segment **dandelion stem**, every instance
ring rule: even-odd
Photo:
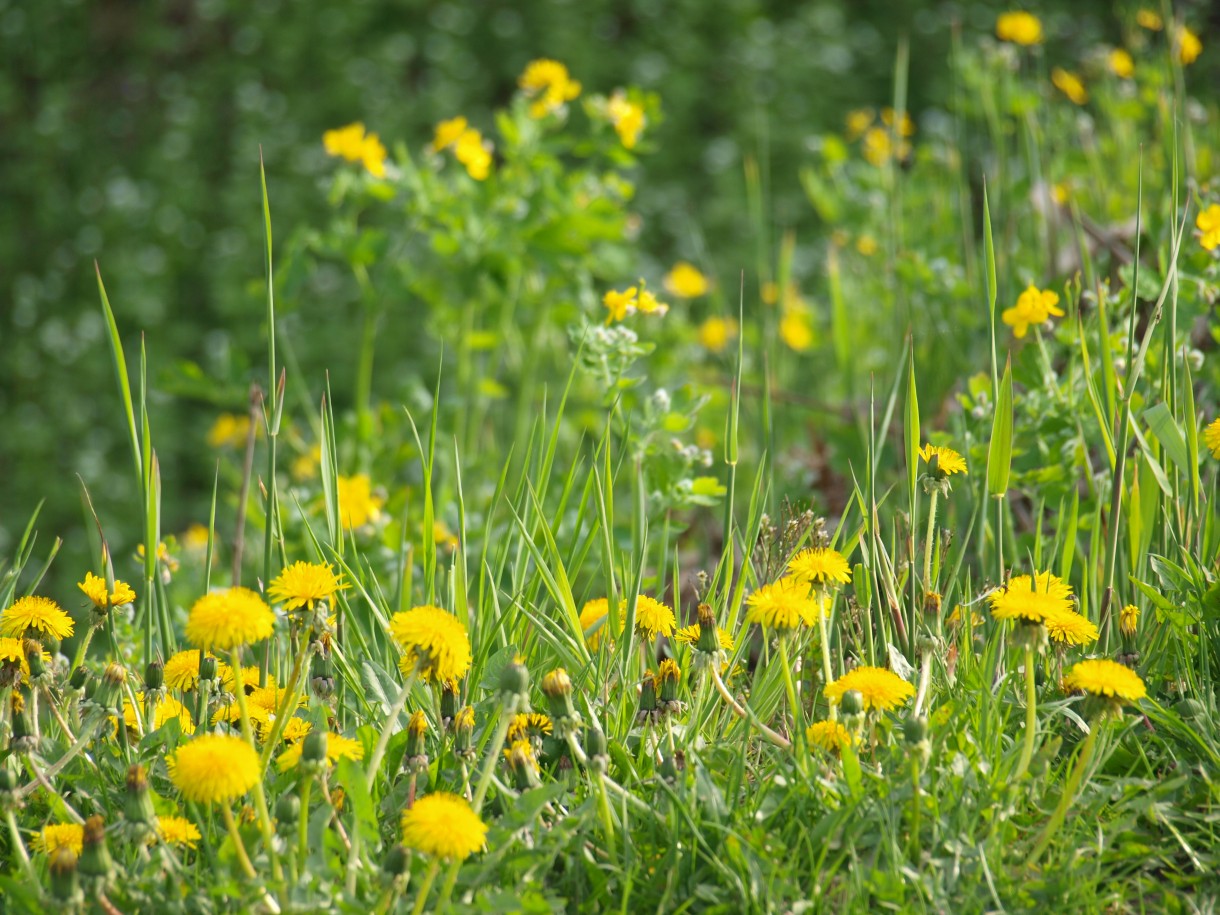
[[[300,815],[298,821],[298,855],[302,868],[308,855],[308,838],[309,808],[313,777],[308,775],[302,778],[299,788],[299,795],[301,806]]]
[[[276,712],[276,717],[270,734],[262,751],[260,762],[260,771],[265,772],[270,760],[297,702],[297,691],[303,667],[304,658],[309,654],[308,645],[303,648],[299,634],[294,645],[295,651],[294,664],[280,704]]]
[[[936,591],[936,584],[932,579],[932,556],[935,537],[935,525],[937,509],[938,493],[936,489],[932,489],[930,496],[927,531],[926,530],[923,570],[923,583],[925,594]]]
[[[1102,722],[1099,715],[1090,722],[1090,730],[1057,807],[1026,862],[1027,866],[1033,866],[1045,851],[1065,819],[1066,813],[1074,799],[1083,777],[1093,759],[1098,731]]]
[[[371,785],[385,754],[394,728],[417,679],[418,669],[418,664],[407,677],[403,687],[396,698],[380,734],[366,771],[366,779]]]
[[[834,680],[833,670],[829,644],[829,638],[825,615],[823,610],[821,596],[815,594],[815,612],[818,618],[823,670],[823,688]],[[837,706],[832,704],[829,709],[829,720],[837,720]]]
[[[1023,749],[1014,778],[1019,779],[1026,773],[1031,762],[1037,726],[1036,715],[1036,697],[1034,667],[1034,649],[1032,644],[1026,644],[1025,651],[1026,710],[1025,731]]]
[[[781,635],[778,641],[781,666],[788,700],[793,720],[793,730],[794,742],[798,751],[798,765],[803,765],[806,755],[803,751],[804,737],[802,709],[799,702],[793,681],[790,661],[787,648],[788,636]]]
[[[751,710],[741,704],[733,697],[714,665],[709,665],[708,669],[720,695],[735,713],[740,717],[750,720],[771,743],[785,749],[789,749],[793,746],[789,740],[763,724]]]
[[[412,910],[413,915],[422,915],[428,897],[439,870],[440,862],[438,858],[432,857],[423,881],[418,890],[415,904]],[[442,911],[447,902],[447,898],[437,907],[436,911]]]
[[[40,881],[32,866],[29,856],[19,832],[12,808],[4,812],[11,839],[11,847],[15,850],[22,870],[30,886],[40,886]]]
[[[518,697],[514,694],[505,702],[496,729],[488,747],[480,777],[472,802],[472,808],[476,814],[480,812],[497,762],[504,744],[509,726],[518,706]]]
[[[272,866],[273,877],[277,883],[282,880],[282,870],[274,845],[273,830],[263,784],[263,777],[261,771],[252,788],[260,829]],[[257,749],[249,716],[243,677],[243,672],[239,648],[235,647],[231,649],[231,657],[234,682],[234,689],[238,702],[243,737],[252,749]]]
[[[256,879],[256,874],[249,858],[248,854],[233,816],[230,805],[227,801],[221,804],[221,810],[226,827],[232,839],[239,862],[244,873],[248,879],[252,880]]]

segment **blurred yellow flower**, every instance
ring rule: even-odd
[[[1152,31],[1160,31],[1163,27],[1163,21],[1160,15],[1153,10],[1144,8],[1137,11],[1136,20],[1137,24],[1146,29]]]
[[[920,458],[930,464],[933,458],[937,459],[939,471],[946,475],[967,472],[967,465],[962,455],[951,448],[933,445],[928,442],[919,452]]]
[[[440,152],[455,144],[466,130],[468,125],[467,119],[461,116],[439,122],[435,128],[434,138],[431,149],[435,152]]]
[[[1024,46],[1030,46],[1040,44],[1043,39],[1043,28],[1040,20],[1031,13],[1023,11],[1012,11],[999,15],[996,24],[996,35],[1000,40],[1014,43]]]
[[[1059,298],[1057,294],[1049,290],[1043,291],[1030,284],[1018,298],[1016,305],[1002,311],[1002,321],[1013,328],[1016,338],[1023,338],[1031,325],[1040,325],[1049,321],[1051,316],[1063,316],[1064,312],[1057,307]]]
[[[251,423],[248,415],[238,415],[230,413],[222,413],[215,421],[207,435],[207,444],[213,448],[244,448],[248,437]]]
[[[1076,74],[1058,67],[1052,68],[1051,79],[1053,84],[1076,105],[1081,106],[1087,103],[1089,99],[1088,93],[1079,77]]]
[[[1122,48],[1115,48],[1109,52],[1107,61],[1110,71],[1116,76],[1123,79],[1130,79],[1134,73],[1134,61],[1130,53]]]
[[[861,137],[874,121],[874,112],[871,108],[855,109],[847,114],[845,135],[848,140],[853,142]]]
[[[882,108],[881,119],[884,124],[889,127],[894,127],[897,121],[897,131],[898,135],[905,138],[913,136],[915,130],[915,126],[908,112],[903,110],[901,119],[898,119],[896,110],[890,107]]]
[[[719,353],[725,350],[731,340],[735,338],[738,332],[737,322],[733,319],[713,316],[707,319],[701,324],[698,330],[699,343],[711,352]]]
[[[814,331],[809,315],[804,310],[789,310],[782,316],[779,327],[779,333],[782,340],[789,348],[797,352],[804,352],[811,348],[814,342]]]
[[[706,294],[709,288],[709,284],[705,276],[693,265],[685,261],[678,261],[663,278],[663,286],[670,294],[682,298],[695,298]]]
[[[491,153],[481,134],[476,130],[471,128],[464,131],[456,142],[454,152],[457,159],[466,169],[470,177],[478,181],[485,180],[489,173],[492,160]]]
[[[1204,431],[1204,442],[1214,458],[1220,458],[1220,417],[1209,424]]]
[[[1200,56],[1203,46],[1198,36],[1189,28],[1183,25],[1177,33],[1176,44],[1179,60],[1184,65],[1190,65]]]
[[[838,704],[846,692],[857,691],[862,694],[865,710],[889,710],[901,705],[916,694],[914,686],[889,669],[861,665],[827,685],[824,689],[824,694],[831,703]]]
[[[1077,663],[1062,680],[1065,690],[1086,692],[1094,696],[1133,702],[1147,695],[1144,682],[1134,671],[1114,661],[1106,659],[1089,659]]]
[[[856,250],[862,255],[866,257],[870,257],[877,253],[879,246],[877,241],[872,235],[866,234],[861,234],[856,241]]]
[[[199,523],[193,523],[183,533],[180,538],[181,545],[188,551],[205,551],[209,541],[209,531],[207,527]]]
[[[376,133],[366,133],[363,123],[357,122],[344,127],[327,131],[323,135],[324,148],[329,155],[343,158],[348,161],[362,163],[368,172],[378,178],[386,176],[385,163],[387,152]]]
[[[1197,215],[1196,226],[1201,231],[1200,242],[1207,251],[1212,251],[1220,247],[1220,204],[1213,203]]]
[[[571,79],[568,70],[565,65],[557,61],[548,59],[538,59],[529,63],[519,79],[518,84],[528,98],[534,99],[529,109],[530,117],[541,118],[562,109],[566,102],[575,99],[580,93],[582,84]]]
[[[624,147],[633,150],[646,123],[643,108],[638,104],[629,100],[623,90],[616,90],[607,101],[607,113]]]
[[[381,509],[384,502],[383,498],[372,493],[370,478],[365,474],[357,474],[349,477],[341,476],[337,478],[337,491],[340,519],[346,529],[356,529],[378,520],[381,516]]]

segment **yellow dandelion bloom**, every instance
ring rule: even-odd
[[[793,631],[802,625],[811,625],[817,620],[818,604],[815,597],[811,595],[808,583],[789,577],[759,587],[747,599],[747,620],[767,628],[782,631]],[[826,613],[826,607],[823,603],[822,612]]]
[[[480,132],[472,128],[467,128],[456,141],[454,148],[454,154],[457,159],[466,169],[470,177],[478,181],[485,180],[489,174],[492,161],[491,151]]]
[[[256,737],[261,740],[272,729],[274,714],[262,706],[247,702],[247,716]],[[236,729],[240,727],[241,715],[240,703],[236,700],[228,703],[216,706],[211,718],[212,726],[224,722]]]
[[[1209,251],[1213,251],[1220,247],[1220,204],[1212,203],[1198,214],[1196,220],[1196,226],[1200,231],[1200,242],[1203,248]]]
[[[806,740],[810,749],[819,749],[826,752],[839,753],[844,746],[850,746],[853,742],[852,734],[846,727],[835,721],[825,720],[813,723],[806,730]]]
[[[616,90],[607,101],[607,113],[622,144],[627,149],[633,149],[638,142],[638,138],[646,124],[646,119],[642,106],[630,100],[622,90]]]
[[[1134,74],[1134,61],[1131,54],[1123,48],[1113,48],[1107,56],[1107,65],[1112,74],[1122,79],[1130,79]]]
[[[1120,613],[1120,630],[1122,634],[1128,637],[1133,637],[1137,631],[1140,614],[1140,610],[1138,606],[1131,604],[1123,607]]]
[[[1032,585],[1030,575],[1014,576],[1005,589],[998,589],[990,594],[988,599],[993,617],[998,620],[1016,620],[1034,623],[1044,622],[1050,615],[1074,612],[1069,596],[1071,588],[1049,572],[1038,574],[1036,588]]]
[[[214,448],[244,448],[249,435],[251,424],[250,417],[245,414],[222,413],[216,419],[208,432],[206,440],[209,447]]]
[[[157,730],[171,720],[178,720],[183,735],[194,734],[194,726],[189,710],[176,699],[171,696],[167,696],[157,703],[154,710],[152,730]],[[125,699],[123,704],[125,725],[131,732],[137,732],[146,724],[145,699],[143,692],[137,692],[135,695],[136,703],[134,707],[130,699]]]
[[[463,678],[471,666],[471,648],[466,628],[457,617],[438,607],[425,605],[394,614],[390,622],[390,633],[403,651],[399,668],[406,674],[420,664],[420,675],[434,684]]]
[[[328,733],[326,746],[327,762],[329,766],[333,766],[342,758],[348,758],[357,761],[364,759],[364,746],[360,741],[333,733]],[[297,766],[300,762],[304,746],[304,741],[299,741],[289,746],[277,759],[277,766],[280,772],[285,772]]]
[[[806,548],[793,556],[787,567],[787,576],[806,584],[829,585],[846,584],[851,581],[851,569],[845,557],[836,550],[824,547]]]
[[[27,596],[18,599],[0,614],[0,635],[18,638],[25,637],[40,639],[47,636],[60,640],[72,635],[74,628],[73,620],[58,604],[51,599],[39,596]]]
[[[443,120],[436,125],[433,142],[431,147],[434,152],[440,152],[456,144],[458,140],[465,132],[468,126],[467,119],[461,115],[451,119]]]
[[[580,619],[580,625],[587,645],[590,651],[596,651],[600,643],[603,631],[608,623],[608,600],[604,597],[587,601],[581,610]],[[620,626],[623,618],[620,614]]]
[[[1063,316],[1064,312],[1057,307],[1059,298],[1057,294],[1049,290],[1043,291],[1031,284],[1018,298],[1016,305],[1003,311],[1001,316],[1004,323],[1013,327],[1016,338],[1023,338],[1031,325],[1040,325],[1049,321],[1052,316]]]
[[[258,687],[248,690],[248,706],[262,708],[272,715],[276,713],[285,700],[288,694],[288,689],[276,689],[274,681],[269,678],[266,686]],[[307,704],[308,700],[306,696],[300,695],[298,703],[299,707]],[[253,682],[257,683],[257,678]]]
[[[1089,95],[1083,83],[1078,75],[1059,67],[1052,68],[1051,78],[1053,85],[1067,96],[1070,101],[1079,106],[1085,105],[1089,99]]]
[[[574,99],[580,94],[582,84],[571,79],[569,72],[565,65],[557,61],[548,59],[538,59],[529,63],[519,78],[518,84],[527,97],[534,100],[529,109],[530,116],[537,119],[559,111],[564,107],[565,103]]]
[[[697,623],[677,629],[674,634],[674,639],[677,643],[692,646],[698,643],[700,636],[700,625]],[[735,644],[731,635],[723,628],[717,627],[717,640],[719,649],[728,652],[735,651]]]
[[[705,295],[709,289],[708,280],[698,268],[686,261],[677,261],[663,279],[663,285],[667,292],[680,298],[695,298]]]
[[[187,800],[197,803],[230,802],[246,794],[262,776],[258,753],[240,737],[214,734],[206,734],[195,738],[180,747],[168,762],[170,779]]]
[[[287,722],[282,733],[281,738],[284,743],[292,744],[300,741],[312,731],[312,724],[309,720],[298,717],[292,717]]]
[[[35,834],[31,843],[35,851],[42,852],[49,855],[59,848],[64,847],[71,849],[78,855],[83,851],[83,824],[48,824]]]
[[[337,481],[337,494],[340,519],[345,528],[350,530],[363,527],[380,519],[384,499],[373,494],[369,476],[365,474],[357,474],[353,476],[338,476]]]
[[[1071,610],[1055,609],[1045,614],[1043,621],[1050,639],[1063,644],[1078,646],[1092,643],[1098,639],[1099,633],[1097,626],[1081,614]]]
[[[1146,695],[1146,687],[1141,678],[1133,671],[1117,662],[1106,659],[1088,659],[1080,662],[1073,666],[1063,680],[1063,687],[1070,691],[1083,691],[1091,695],[1134,702]]]
[[[1007,590],[1011,593],[1028,593],[1035,591],[1048,594],[1057,598],[1069,598],[1072,593],[1072,587],[1056,575],[1047,571],[1039,573],[1033,578],[1028,574],[1024,574],[1011,577],[1008,583]]]
[[[849,142],[853,142],[861,137],[873,123],[875,116],[873,109],[868,108],[854,110],[848,113],[845,122],[845,135]]]
[[[196,825],[188,819],[178,816],[158,816],[156,834],[159,839],[169,845],[195,849],[201,839],[201,835]]]
[[[1191,65],[1200,55],[1203,48],[1199,36],[1183,24],[1177,34],[1176,44],[1179,60],[1184,65]]]
[[[351,587],[341,582],[341,575],[337,576],[329,563],[313,563],[297,561],[282,570],[267,589],[268,596],[273,600],[282,604],[287,612],[306,606],[312,611],[317,602],[330,599],[337,591]]]
[[[225,650],[261,641],[270,637],[274,627],[274,614],[258,594],[246,588],[236,587],[225,590],[211,592],[198,599],[192,607],[186,625],[186,635],[189,641],[205,650],[216,649]]]
[[[1151,9],[1143,8],[1138,11],[1136,17],[1137,24],[1146,29],[1152,31],[1159,31],[1163,29],[1163,21],[1161,17],[1158,13]]]
[[[198,684],[201,651],[197,649],[179,651],[172,656],[164,663],[163,674],[165,686],[171,690],[188,691],[196,688]],[[224,665],[218,663],[218,674]]]
[[[513,718],[507,731],[506,740],[511,744],[519,740],[535,737],[553,734],[553,723],[548,715],[540,713],[518,713]]]
[[[698,338],[701,345],[710,351],[716,353],[724,352],[730,341],[736,338],[738,331],[737,322],[733,319],[713,316],[707,319],[700,326],[698,330]]]
[[[788,309],[782,315],[779,327],[779,334],[782,341],[787,347],[796,352],[804,352],[810,349],[815,341],[814,329],[809,315],[804,309]]]
[[[444,792],[435,792],[418,799],[414,805],[403,813],[401,824],[403,845],[411,849],[436,858],[447,860],[463,860],[484,847],[487,827],[463,797]]]
[[[1033,14],[1023,11],[1013,11],[1001,14],[997,20],[995,29],[997,38],[1004,41],[1026,46],[1033,46],[1041,43],[1043,39],[1043,30],[1041,21]]]
[[[666,605],[646,595],[638,595],[636,601],[635,629],[638,636],[648,641],[653,641],[659,636],[669,637],[673,634],[676,624],[674,611]]]
[[[1203,434],[1204,442],[1213,457],[1220,459],[1220,418],[1217,418],[1205,427]]]
[[[837,704],[845,692],[858,691],[863,697],[865,710],[890,710],[901,705],[915,694],[915,687],[888,669],[866,666],[855,668],[826,686],[824,693],[829,701]]]
[[[113,607],[131,603],[136,599],[135,593],[129,585],[116,579],[113,591],[108,591],[105,579],[87,571],[84,581],[78,583],[78,587],[99,610],[105,611]]]
[[[935,446],[929,443],[919,450],[919,455],[922,460],[930,464],[934,456],[937,460],[939,471],[946,475],[950,475],[967,472],[967,465],[961,454],[950,448],[942,446]]]

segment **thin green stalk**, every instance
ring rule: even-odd
[[[415,684],[418,674],[417,665],[408,676],[401,691],[396,698],[380,734],[379,738],[366,770],[366,779],[371,786],[386,751],[394,728],[409,696]]]
[[[432,857],[429,862],[428,868],[423,881],[418,890],[415,904],[412,910],[413,915],[420,915],[424,910],[427,899],[439,871],[440,863],[438,858]],[[448,900],[447,894],[436,908],[438,912],[443,911],[447,904]]]
[[[933,546],[935,539],[935,524],[937,511],[938,493],[934,488],[930,494],[930,499],[928,515],[928,520],[925,543],[923,570],[923,582],[925,594],[937,591],[935,583],[932,579],[932,560]]]
[[[309,811],[313,777],[307,774],[302,779],[299,786],[299,794],[301,806],[298,822],[298,855],[302,868],[308,856],[308,833]]]
[[[807,755],[804,751],[804,743],[803,710],[798,699],[793,679],[787,644],[790,636],[781,635],[778,640],[779,653],[785,688],[789,705],[793,719],[793,742],[797,750],[797,757],[798,763],[803,769],[803,763]]]
[[[221,810],[226,827],[233,842],[240,866],[247,879],[254,880],[258,877],[251,862],[232,813],[230,804],[226,801],[221,804]]]
[[[1036,711],[1036,697],[1034,668],[1035,652],[1032,644],[1026,644],[1024,651],[1026,698],[1025,730],[1023,748],[1014,779],[1019,779],[1025,775],[1032,759],[1037,726]]]
[[[22,871],[29,886],[34,887],[40,886],[40,882],[33,867],[24,843],[20,835],[12,808],[5,810],[5,817],[10,835],[10,848],[16,850],[16,855]]]
[[[738,716],[749,720],[763,735],[771,743],[784,749],[791,749],[793,743],[767,726],[759,720],[752,710],[738,702],[730,693],[714,663],[707,666],[709,673],[718,691],[723,699]]]
[[[274,833],[265,794],[262,772],[252,787],[260,829],[272,867],[273,877],[278,884],[283,878],[282,870],[274,843]],[[257,747],[249,717],[243,678],[243,672],[239,648],[235,647],[230,651],[234,681],[234,689],[238,702],[243,737],[252,748]]]
[[[1098,730],[1102,722],[1100,716],[1096,716],[1090,723],[1090,730],[1055,811],[1040,836],[1034,848],[1026,862],[1026,866],[1034,866],[1045,851],[1064,821],[1067,811],[1074,799],[1083,777],[1092,761],[1095,751]]]

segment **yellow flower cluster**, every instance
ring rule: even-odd
[[[384,498],[373,493],[369,476],[365,474],[358,474],[351,476],[338,476],[337,481],[337,494],[338,508],[341,522],[346,529],[351,530],[361,528],[380,519]]]
[[[1014,336],[1021,338],[1025,337],[1030,326],[1036,326],[1048,322],[1052,316],[1062,317],[1064,313],[1058,306],[1059,296],[1051,290],[1040,290],[1031,283],[1018,298],[1016,305],[1004,310],[1001,317],[1004,323],[1013,327]]]
[[[105,579],[91,572],[87,572],[84,581],[77,584],[80,589],[99,610],[105,611],[113,607],[120,606],[134,602],[136,598],[134,590],[126,583],[118,580],[114,581],[114,590],[108,591]]]
[[[460,116],[440,122],[435,129],[432,150],[438,153],[452,147],[456,159],[465,167],[470,177],[478,181],[484,181],[488,176],[492,162],[490,143],[486,141],[478,130],[469,126],[465,117]]]
[[[566,66],[558,61],[547,59],[539,59],[530,62],[519,78],[518,84],[528,98],[533,99],[529,110],[530,116],[537,119],[562,110],[567,102],[579,96],[582,84],[572,79]]]
[[[653,293],[648,290],[642,279],[638,286],[632,286],[623,291],[609,290],[603,297],[603,305],[608,309],[607,324],[624,320],[629,315],[637,313],[664,315],[668,310],[668,305],[658,300]]]
[[[1078,75],[1059,67],[1053,67],[1051,74],[1051,78],[1053,85],[1067,96],[1070,101],[1079,106],[1085,105],[1089,99],[1089,95],[1083,83]]]
[[[695,298],[705,295],[709,289],[708,280],[698,268],[686,261],[677,261],[663,279],[663,286],[670,294],[679,298]]]
[[[343,158],[348,161],[361,163],[370,174],[377,178],[384,178],[386,174],[385,164],[388,153],[376,133],[366,133],[363,123],[355,122],[344,127],[327,131],[323,135],[323,145],[329,155]]]
[[[642,106],[630,100],[623,90],[616,90],[607,101],[607,114],[624,147],[632,150],[638,142],[638,138],[647,123]]]

